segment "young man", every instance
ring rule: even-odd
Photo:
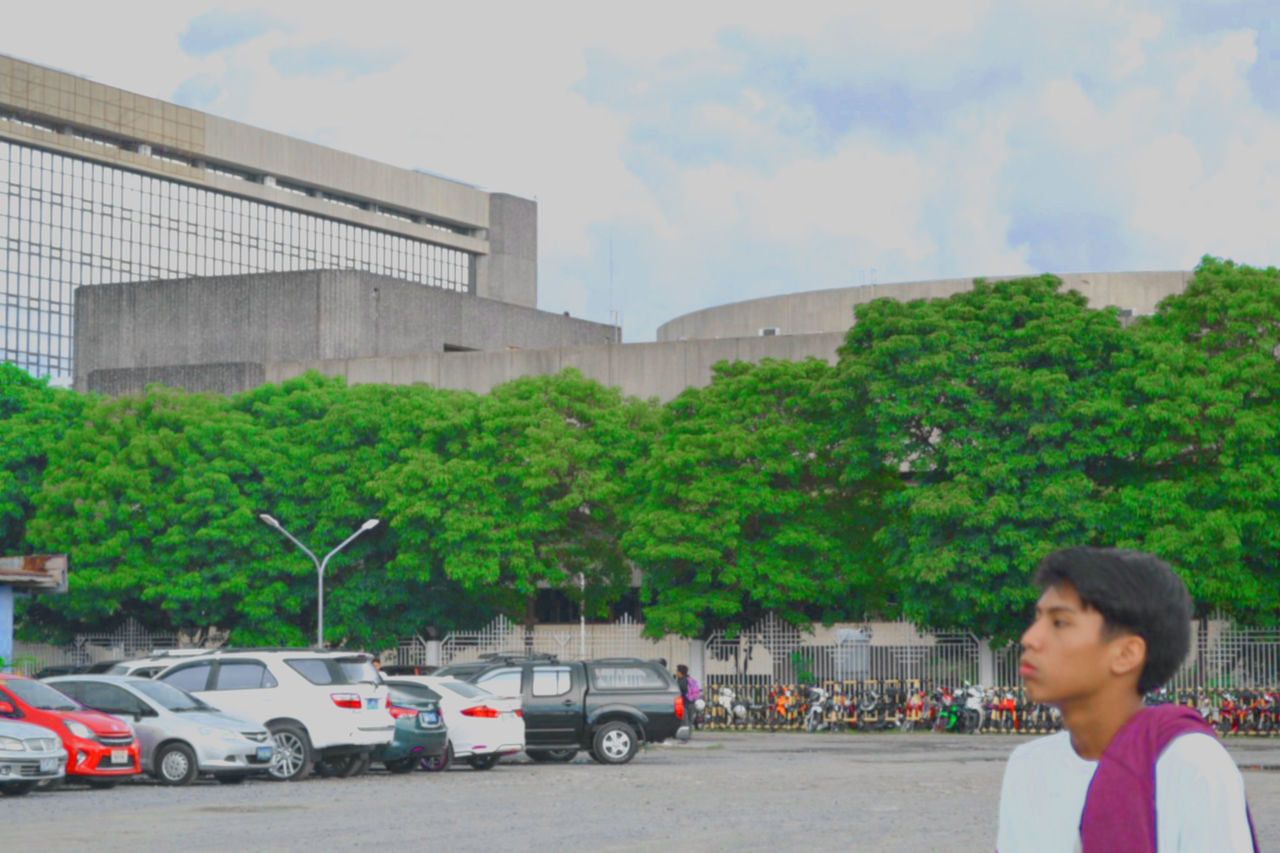
[[[1029,700],[1058,706],[1066,730],[1017,747],[1007,763],[1001,795],[997,853],[1255,853],[1241,774],[1210,728],[1190,709],[1170,705],[1144,707],[1142,694],[1163,685],[1178,669],[1189,649],[1192,608],[1187,589],[1167,564],[1148,554],[1112,549],[1074,548],[1051,553],[1039,566],[1034,580],[1042,590],[1032,624],[1023,635],[1020,671]]]

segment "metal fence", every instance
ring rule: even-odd
[[[1280,686],[1280,629],[1239,628],[1226,620],[1215,619],[1193,623],[1191,653],[1168,686],[1172,690],[1204,688],[1229,688],[1242,689]]]
[[[77,634],[71,643],[64,646],[46,644],[15,642],[13,667],[18,672],[30,675],[52,666],[84,666],[111,660],[139,657],[149,653],[155,648],[177,648],[180,643],[178,634],[151,632],[131,618],[114,631],[107,633]]]
[[[691,654],[690,640],[678,637],[651,638],[643,636],[644,624],[626,616],[611,624],[601,625],[546,624],[526,627],[501,616],[478,631],[454,631],[440,642],[440,664],[445,665],[479,660],[483,654],[511,653],[530,654],[535,653],[552,654],[562,659],[617,657],[662,658],[672,666],[689,661]],[[426,641],[417,638],[400,642],[398,662],[411,665],[426,663]],[[421,654],[421,660],[411,658]]]

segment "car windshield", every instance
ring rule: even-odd
[[[152,681],[140,681],[131,684],[131,687],[171,712],[209,711],[214,709],[211,706],[181,689],[162,682]]]
[[[1,683],[22,701],[36,709],[54,711],[70,711],[83,710],[83,706],[64,694],[50,686],[33,680],[23,679],[6,679]]]
[[[361,657],[342,658],[338,659],[339,666],[350,683],[366,682],[377,683],[380,679],[369,658],[361,656]]]

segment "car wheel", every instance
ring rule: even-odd
[[[486,755],[478,755],[472,756],[467,759],[469,765],[474,769],[483,771],[488,770],[495,766],[498,760],[499,756],[495,754],[490,754]]]
[[[198,774],[198,765],[193,751],[185,744],[171,743],[161,748],[153,758],[154,776],[165,786],[180,786],[189,784]]]
[[[578,749],[558,749],[554,750],[533,750],[525,752],[531,760],[541,763],[549,762],[556,763],[566,763],[572,761],[577,754]]]
[[[37,782],[9,782],[0,784],[0,795],[7,796],[21,796],[27,794],[36,787]]]
[[[86,781],[89,787],[98,790],[107,790],[115,787],[117,783],[117,780],[111,779],[87,779]]]
[[[623,764],[629,762],[634,756],[638,748],[637,738],[634,730],[626,722],[614,721],[605,724],[597,730],[593,739],[594,752],[599,762],[607,764]]]
[[[248,774],[244,773],[224,773],[215,775],[216,781],[221,784],[229,785],[242,784],[246,779]]]
[[[310,743],[305,731],[298,726],[290,723],[278,723],[269,727],[274,745],[274,753],[268,769],[269,778],[279,781],[292,781],[304,778],[311,771],[312,755]]]
[[[454,756],[453,749],[451,743],[447,743],[445,752],[439,755],[425,757],[420,760],[421,769],[431,772],[441,772],[448,769],[452,763]]]

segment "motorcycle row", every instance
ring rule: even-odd
[[[917,679],[866,680],[792,685],[737,682],[710,682],[696,706],[693,725],[713,729],[742,729],[823,731],[914,730],[957,733],[998,733],[1047,734],[1062,729],[1061,715],[1056,707],[1030,701],[1020,686],[985,687],[964,682],[959,686],[925,686]],[[1160,691],[1146,697],[1147,704],[1176,703],[1193,707],[1223,735],[1280,735],[1280,689],[1234,690],[1203,688],[1194,690]]]

